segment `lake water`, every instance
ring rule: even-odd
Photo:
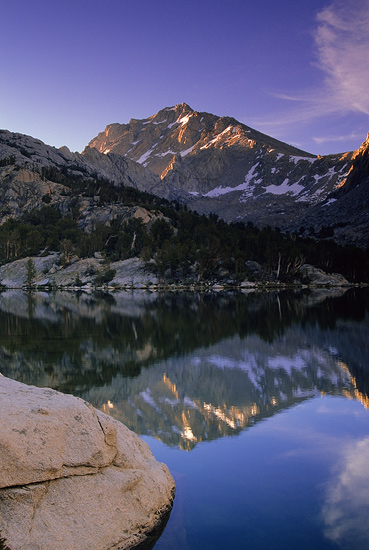
[[[148,443],[157,459],[167,463],[176,481],[177,491],[173,510],[165,531],[155,546],[155,550],[220,550],[228,549],[285,550],[361,549],[369,546],[369,291],[351,289],[346,291],[282,292],[239,294],[152,294],[141,292],[97,296],[77,293],[31,294],[9,291],[0,294],[0,370],[4,375],[26,383],[50,387],[82,397],[100,409],[125,423]]]

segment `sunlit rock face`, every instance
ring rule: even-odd
[[[47,388],[35,388],[0,376],[0,528],[6,537],[12,550],[39,548],[46,550],[61,550],[67,548],[79,550],[124,549],[132,548],[146,539],[147,535],[157,528],[171,509],[174,492],[174,482],[166,466],[156,461],[145,443],[121,423],[98,411],[81,399],[65,395]]]

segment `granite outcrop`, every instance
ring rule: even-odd
[[[165,465],[156,461],[147,444],[122,424],[81,399],[46,388],[28,386],[0,375],[0,528],[12,550],[61,550],[67,548],[78,550],[104,550],[133,548],[144,541],[153,531],[158,530],[171,509],[175,488],[173,479]]]

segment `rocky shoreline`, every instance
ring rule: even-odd
[[[71,290],[88,292],[99,291],[112,292],[116,291],[141,289],[149,291],[180,290],[209,290],[214,291],[232,289],[239,289],[245,291],[273,288],[306,287],[342,287],[359,286],[351,283],[340,274],[334,273],[327,273],[322,270],[305,263],[300,269],[299,278],[290,283],[283,283],[272,277],[258,277],[258,273],[251,279],[233,279],[228,276],[199,281],[194,279],[182,280],[174,280],[170,278],[160,278],[151,270],[149,265],[139,258],[133,258],[117,262],[107,263],[102,257],[82,259],[76,257],[67,265],[63,265],[60,260],[60,254],[54,253],[49,255],[20,259],[4,265],[0,267],[0,288],[6,289],[41,290],[49,291],[58,290]],[[259,265],[252,261],[257,270]]]

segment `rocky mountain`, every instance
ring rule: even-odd
[[[246,150],[266,145],[271,149],[277,149],[279,153],[299,155],[310,158],[311,155],[254,130],[242,124],[230,117],[220,117],[204,112],[198,113],[183,103],[174,107],[165,108],[149,118],[141,120],[133,119],[127,124],[112,124],[107,126],[105,130],[90,142],[84,153],[90,148],[95,148],[102,153],[116,153],[127,157],[143,165],[156,173],[163,179],[170,169],[175,156],[184,157],[197,155],[202,151],[231,149],[240,147]]]
[[[250,221],[261,226],[269,224],[284,230],[298,231],[306,235],[332,236],[340,242],[366,246],[369,242],[368,207],[365,197],[368,178],[369,144],[367,139],[358,151],[326,156],[314,156],[263,134],[229,117],[220,117],[207,113],[195,111],[185,103],[159,111],[154,115],[144,120],[131,119],[128,124],[111,124],[88,144],[82,155],[91,155],[91,148],[107,155],[121,155],[134,161],[160,176],[160,181],[145,189],[166,198],[179,200],[200,213],[214,213],[228,221]]]
[[[263,134],[231,118],[195,111],[185,103],[160,110],[149,118],[141,120],[133,119],[127,124],[112,124],[91,141],[82,153],[73,153],[66,147],[54,148],[32,137],[0,130],[0,182],[2,193],[0,200],[0,223],[45,204],[57,204],[62,213],[69,212],[75,201],[74,193],[57,178],[50,176],[50,170],[55,169],[70,177],[83,179],[102,178],[118,188],[125,186],[148,192],[162,198],[175,199],[202,214],[214,213],[227,221],[249,221],[261,227],[268,225],[305,236],[331,237],[341,244],[352,244],[366,248],[369,244],[369,229],[367,191],[369,180],[369,137],[357,151],[341,154],[316,157]],[[99,222],[108,223],[111,219],[128,214],[118,203],[107,207],[95,196],[78,200],[80,227],[89,227]]]
[[[45,144],[41,141],[30,136],[17,133],[12,133],[6,130],[0,130],[0,166],[13,165],[39,173],[43,167],[56,167],[61,168],[73,175],[79,176],[104,178],[114,183],[144,189],[153,187],[158,182],[158,178],[151,172],[128,158],[124,158],[120,155],[101,155],[95,150],[90,148],[82,154],[72,152],[65,146],[59,149]]]
[[[46,204],[56,206],[64,214],[70,213],[72,208],[77,208],[80,227],[87,231],[98,223],[107,224],[118,216],[122,218],[139,217],[148,215],[138,212],[139,208],[127,208],[120,204],[101,205],[100,197],[83,196],[83,194],[74,192],[72,188],[63,184],[63,178],[88,183],[97,178],[108,181],[114,185],[125,186],[143,190],[151,188],[160,181],[158,176],[139,164],[119,155],[103,155],[95,149],[90,149],[83,154],[73,153],[66,147],[56,148],[45,144],[41,141],[32,137],[0,129],[0,225],[10,218],[18,218],[25,212],[40,208]]]
[[[226,226],[222,220],[215,217],[203,218],[163,198],[160,190],[163,180],[154,172],[134,161],[115,153],[104,154],[90,147],[83,154],[72,153],[65,147],[57,149],[31,137],[0,130],[0,262],[5,264],[0,271],[0,282],[7,287],[34,285],[54,287],[114,284],[120,286],[150,284],[166,279],[178,282],[233,286],[258,281],[294,282],[294,277],[313,284],[317,277],[306,270],[306,264],[311,264],[325,271],[342,274],[339,280],[333,275],[318,284],[347,284],[346,280],[365,281],[366,260],[356,253],[347,267],[330,242],[322,255],[313,239],[296,247],[295,240],[269,228],[259,232],[253,225]],[[128,269],[127,260],[140,259],[141,264]],[[113,264],[104,268],[104,262]]]

